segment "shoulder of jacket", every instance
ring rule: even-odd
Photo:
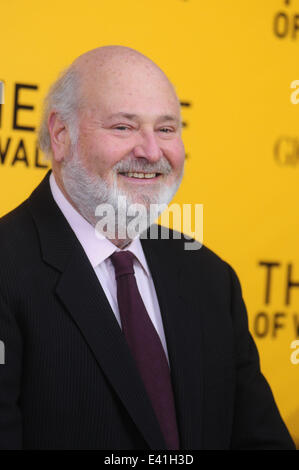
[[[155,225],[152,233],[154,234],[159,233],[158,239],[150,238],[151,246],[159,252],[162,256],[167,254],[173,256],[181,257],[184,264],[190,264],[191,266],[195,266],[200,263],[215,269],[220,269],[226,272],[233,270],[227,261],[226,261],[218,254],[206,245],[200,243],[193,238],[186,236],[181,232],[163,227]]]

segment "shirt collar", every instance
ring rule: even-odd
[[[52,171],[49,180],[49,181],[52,194],[55,201],[77,237],[83,248],[90,262],[94,268],[112,255],[116,251],[120,251],[112,242],[103,235],[97,232],[93,226],[74,208],[66,198],[58,186]],[[136,237],[130,244],[126,246],[125,250],[130,250],[135,255],[145,272],[150,278],[150,272],[148,266],[139,237]]]

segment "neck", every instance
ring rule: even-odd
[[[123,249],[129,245],[132,241],[131,239],[123,240],[113,239],[109,239],[109,241],[119,248],[122,249]]]

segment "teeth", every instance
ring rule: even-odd
[[[156,173],[141,173],[129,172],[124,174],[129,177],[140,178],[140,179],[145,178],[152,178],[156,177]]]

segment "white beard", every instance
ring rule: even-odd
[[[167,160],[163,158],[155,164],[144,163],[144,159],[135,159],[118,162],[112,169],[113,175],[113,182],[110,187],[99,175],[90,175],[81,162],[76,148],[73,148],[71,158],[65,160],[62,166],[61,173],[62,178],[65,189],[71,199],[79,212],[89,223],[98,229],[99,225],[97,216],[103,207],[109,205],[113,210],[104,218],[109,227],[115,227],[115,232],[110,230],[106,231],[101,230],[102,234],[108,238],[119,238],[112,235],[120,233],[125,234],[124,239],[131,239],[136,237],[128,233],[128,227],[133,218],[132,214],[133,204],[141,205],[141,214],[137,209],[138,217],[138,229],[133,233],[137,236],[150,226],[166,208],[179,188],[183,175],[183,170],[175,182],[170,186],[160,184],[155,194],[151,194],[151,190],[146,193],[146,188],[135,188],[130,191],[126,191],[118,187],[118,172],[126,172],[132,169],[139,171],[169,173],[171,172],[171,167]],[[127,212],[131,205],[131,212]]]

